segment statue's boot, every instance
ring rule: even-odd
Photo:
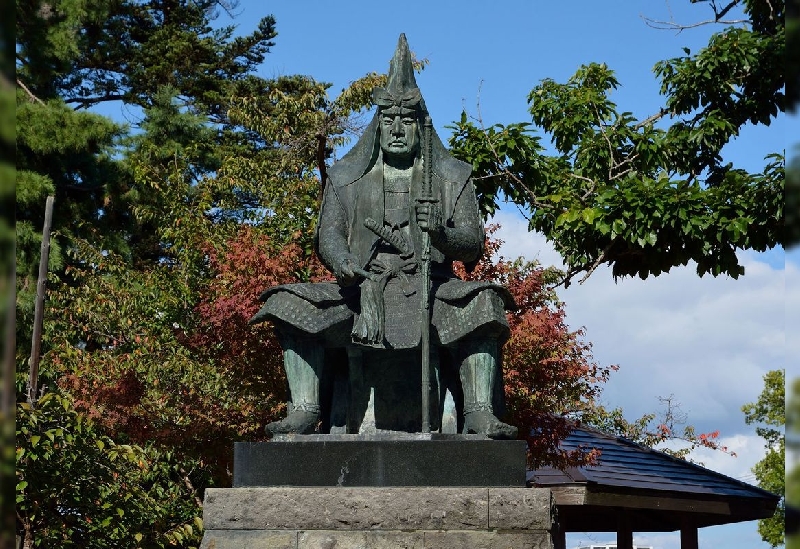
[[[512,440],[517,438],[518,429],[501,421],[495,417],[491,411],[481,410],[474,410],[476,411],[466,412],[464,418],[464,433],[473,434],[483,434],[493,439],[508,439]]]
[[[464,398],[464,422],[463,433],[470,434],[482,434],[494,439],[517,439],[517,428],[502,422],[494,415],[492,405],[492,396],[496,375],[497,362],[496,342],[489,340],[474,342],[471,346],[461,365],[460,374]]]
[[[320,420],[320,411],[318,405],[316,411],[310,410],[299,410],[295,409],[288,413],[286,418],[279,421],[269,423],[265,427],[265,431],[267,435],[272,436],[283,434],[308,434],[314,432]]]
[[[320,419],[319,390],[321,372],[323,367],[324,353],[323,347],[316,341],[302,339],[297,337],[283,337],[281,341],[284,349],[284,365],[292,401],[286,418],[266,425],[265,430],[268,435],[272,436],[280,434],[308,434],[316,430]]]

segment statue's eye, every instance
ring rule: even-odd
[[[413,124],[414,123],[414,119],[412,118],[404,118],[403,120],[403,124],[409,126]]]

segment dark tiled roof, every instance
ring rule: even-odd
[[[575,468],[561,471],[547,466],[528,473],[528,481],[531,485],[552,487],[561,485],[578,484],[595,485],[630,489],[653,490],[691,494],[740,498],[779,499],[776,495],[759,488],[666,454],[637,444],[624,438],[612,436],[592,429],[578,427],[561,443],[564,450],[574,450],[580,447],[600,449],[601,455],[596,466]]]

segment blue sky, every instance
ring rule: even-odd
[[[691,23],[709,18],[710,12],[705,5],[691,5],[685,0],[649,1],[635,0],[539,2],[508,0],[488,10],[484,1],[404,2],[401,8],[391,9],[396,4],[356,1],[333,7],[321,2],[298,0],[291,2],[264,2],[243,0],[235,12],[238,32],[252,31],[261,15],[274,14],[279,36],[260,73],[267,77],[283,74],[305,74],[332,84],[330,94],[335,95],[350,82],[370,71],[385,71],[400,32],[405,33],[416,56],[430,60],[430,66],[417,78],[438,130],[457,119],[464,108],[475,117],[479,95],[484,123],[507,123],[528,119],[526,97],[533,86],[546,77],[564,82],[582,63],[605,62],[615,71],[622,87],[612,96],[620,106],[643,118],[657,111],[663,104],[652,69],[656,61],[682,55],[682,46],[695,51],[706,44],[713,25],[678,32],[652,29],[643,18]],[[726,149],[747,168],[759,169],[762,155],[783,146],[783,126],[780,121],[769,128],[748,128],[745,136]]]
[[[720,26],[707,25],[679,32],[653,29],[643,18],[691,24],[711,18],[709,7],[684,0],[530,1],[479,2],[474,0],[336,3],[306,0],[279,2],[243,0],[235,11],[237,32],[250,33],[263,15],[274,14],[279,35],[259,74],[265,77],[302,73],[332,84],[332,97],[352,81],[371,71],[385,71],[401,31],[417,55],[431,62],[417,80],[441,137],[450,134],[444,127],[458,119],[463,109],[486,124],[529,121],[526,98],[531,88],[544,78],[565,81],[582,63],[605,62],[614,70],[622,86],[611,98],[640,119],[656,112],[663,104],[652,69],[657,61],[682,55],[683,46],[696,52]],[[718,454],[697,455],[707,466],[739,479],[754,482],[749,469],[763,454],[762,442],[744,422],[740,406],[757,398],[765,371],[785,366],[785,352],[800,352],[800,348],[784,347],[786,321],[790,310],[800,310],[797,285],[800,269],[796,254],[785,263],[782,249],[764,254],[742,253],[748,274],[740,280],[696,276],[691,266],[645,281],[627,279],[614,283],[608,270],[601,268],[584,284],[558,293],[567,305],[567,321],[573,329],[584,327],[598,362],[622,366],[607,385],[604,398],[609,406],[622,406],[630,420],[659,407],[658,397],[673,395],[700,431],[721,429],[725,442],[740,455],[736,458]],[[782,116],[768,128],[748,128],[723,151],[725,158],[750,171],[761,171],[765,154],[784,149],[786,133],[798,124]],[[540,235],[530,233],[514,208],[504,208],[496,218],[502,223],[506,256],[536,258],[546,264],[559,264],[559,257]],[[764,549],[754,522],[700,530],[700,547]],[[635,541],[659,549],[678,549],[677,534],[637,535]],[[614,539],[606,534],[570,535],[568,545]]]

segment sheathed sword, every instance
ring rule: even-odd
[[[421,336],[422,414],[422,433],[430,433],[430,341],[431,277],[430,269],[431,263],[431,244],[429,231],[425,229],[422,233],[421,268],[422,287],[421,292]],[[424,167],[424,174],[422,195],[416,199],[418,203],[432,206],[439,201],[434,198],[432,190],[432,124],[430,116],[426,116],[423,128],[423,140],[424,151],[423,155]],[[433,217],[430,212],[428,218],[429,222],[428,229],[430,229],[430,221]]]

